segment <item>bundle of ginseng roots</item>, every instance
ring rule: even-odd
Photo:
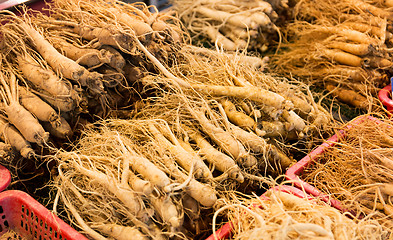
[[[100,240],[103,235],[121,239],[122,234],[129,235],[123,227],[135,228],[147,237],[158,238],[162,235],[185,237],[193,236],[207,229],[203,224],[205,215],[198,213],[203,209],[207,211],[213,207],[218,197],[228,190],[246,191],[240,186],[248,178],[248,183],[257,182],[265,175],[280,175],[294,162],[281,148],[280,143],[290,139],[307,138],[325,127],[330,116],[308,95],[306,86],[291,84],[285,80],[263,74],[255,67],[243,62],[231,55],[184,46],[178,53],[177,64],[169,68],[162,65],[157,59],[154,63],[163,74],[145,76],[137,82],[144,86],[144,91],[154,94],[144,100],[132,120],[122,120],[108,119],[87,129],[72,152],[59,152],[56,156],[59,166],[59,175],[55,182],[66,211],[88,235]],[[123,193],[132,194],[132,201],[124,197]]]
[[[131,5],[120,2],[86,1],[79,3],[72,1],[53,1],[49,7],[47,15],[22,9],[24,13],[20,18],[7,11],[2,12],[3,25],[1,27],[1,71],[2,107],[4,115],[0,120],[1,139],[16,149],[23,157],[28,158],[34,155],[30,142],[42,145],[48,141],[49,135],[61,139],[69,139],[73,133],[71,126],[84,114],[105,117],[113,110],[120,108],[129,108],[135,98],[134,89],[130,87],[133,81],[149,71],[155,71],[140,49],[149,49],[149,53],[168,64],[172,47],[181,41],[180,28],[175,25],[178,21],[172,20],[173,24],[164,22],[174,17],[163,15],[157,12],[151,13],[149,7],[142,3]]]
[[[313,100],[313,96],[307,86],[298,82],[265,74],[259,71],[257,67],[247,61],[250,57],[242,55],[238,56],[184,45],[177,53],[177,64],[167,68],[160,66],[161,74],[157,75],[149,75],[139,81],[145,86],[145,91],[155,90],[158,94],[163,90],[169,93],[174,91],[177,98],[182,99],[181,95],[196,97],[204,101],[220,103],[229,121],[241,128],[252,132],[261,137],[270,138],[276,138],[283,141],[290,140],[303,139],[327,128],[331,118],[329,113]]]
[[[335,146],[328,149],[318,157],[317,161],[306,168],[304,173],[301,178],[335,199],[340,200],[344,208],[356,213],[358,218],[365,217],[374,219],[379,221],[382,226],[392,235],[393,225],[393,206],[392,202],[393,177],[392,145],[393,143],[393,126],[391,120],[386,119],[382,120],[366,120],[349,128],[345,128],[344,136],[339,135],[338,143]]]
[[[284,31],[288,37],[289,43],[283,45],[287,48],[275,57],[273,63],[275,71],[286,75],[292,74],[323,88],[330,92],[341,101],[348,104],[359,108],[368,109],[373,105],[379,105],[375,98],[379,89],[387,85],[393,64],[391,50],[393,39],[391,17],[393,13],[389,1],[373,1],[351,0],[340,1],[336,0],[322,1],[307,0],[298,2],[294,10],[295,19],[293,23],[289,23]]]
[[[127,239],[131,236],[136,239],[165,239],[165,237],[176,237],[182,239],[189,239],[196,230],[195,221],[200,218],[200,208],[212,208],[217,198],[213,179],[210,170],[196,152],[191,153],[181,147],[165,121],[161,120],[119,120],[113,119],[100,122],[97,127],[88,128],[78,142],[73,152],[59,152],[55,157],[59,163],[59,175],[54,183],[58,190],[58,194],[71,221],[75,222],[84,232],[94,239],[105,239],[109,237],[116,239]],[[172,148],[167,147],[172,144]]]
[[[173,0],[174,9],[178,12],[180,18],[195,40],[203,38],[208,40],[219,47],[229,51],[249,49],[256,50],[263,52],[267,50],[269,45],[278,40],[281,36],[278,28],[275,24],[279,17],[276,11],[280,13],[288,8],[286,0],[273,1],[253,0],[243,0],[239,1],[229,0],[219,1],[199,0],[195,1],[187,0]]]
[[[223,212],[227,212],[228,218],[232,223],[232,234],[230,239],[261,239],[261,235],[265,239],[367,239],[373,239],[378,240],[387,239],[388,235],[377,221],[368,218],[358,219],[351,219],[347,216],[345,216],[336,209],[314,199],[300,198],[291,194],[275,190],[270,190],[259,198],[250,198],[250,196],[236,196],[235,194],[229,202],[225,202],[225,206],[216,211],[216,216]]]

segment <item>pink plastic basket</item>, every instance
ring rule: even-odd
[[[29,6],[31,8],[37,10],[41,10],[42,8],[45,4],[43,0],[37,1],[39,0],[7,0],[3,1],[0,1],[0,10],[8,9],[12,9],[12,7],[14,7],[20,4],[25,4]]]
[[[391,86],[390,84],[388,85],[379,91],[378,96],[379,99],[386,108],[390,114],[390,118],[393,114],[393,101],[391,95],[391,90],[392,92]]]
[[[79,233],[52,213],[26,193],[18,190],[8,190],[0,193],[0,236],[7,232],[10,229],[16,232],[23,238],[29,239],[50,240],[86,240],[88,239]]]
[[[7,168],[3,167],[5,166],[0,165],[0,192],[1,192],[6,189],[9,185],[11,181],[11,175]]]
[[[339,210],[343,212],[348,210],[343,208],[341,203],[337,200],[331,198],[310,184],[302,180],[299,176],[301,176],[304,170],[310,165],[322,154],[329,148],[335,145],[338,141],[338,136],[345,136],[345,130],[353,127],[366,120],[379,121],[378,119],[367,115],[363,115],[353,120],[347,125],[346,125],[345,129],[341,130],[336,134],[331,137],[325,142],[318,147],[307,155],[294,165],[289,168],[286,173],[286,178],[293,182],[294,186],[300,189],[304,189],[304,191],[312,196],[317,197]]]
[[[206,240],[213,240],[218,239],[220,240],[230,238],[233,227],[233,223],[232,222],[228,222],[216,231],[216,237],[218,238],[215,238],[214,234],[210,235]],[[297,188],[291,186],[285,185],[279,185],[281,186],[276,186],[268,190],[269,191],[280,191],[292,194],[300,198],[310,198],[303,191]],[[260,198],[266,198],[263,194]]]

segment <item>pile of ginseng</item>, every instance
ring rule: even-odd
[[[91,237],[95,239],[104,239],[110,237],[117,239],[128,239],[133,236],[137,239],[162,239],[175,236],[182,239],[190,238],[189,231],[195,231],[195,221],[203,218],[200,214],[200,208],[211,208],[217,200],[216,191],[213,187],[217,184],[212,175],[212,166],[208,167],[197,153],[183,149],[164,120],[119,120],[113,119],[97,123],[98,126],[87,129],[73,151],[69,152],[62,151],[55,156],[59,163],[59,175],[54,183],[58,190],[58,194],[71,221],[75,221],[80,228]]]
[[[198,220],[204,217],[198,210],[210,210],[224,189],[245,191],[237,188],[243,183],[257,183],[264,175],[281,175],[294,161],[282,146],[290,140],[305,141],[326,128],[332,118],[314,99],[307,85],[262,73],[260,69],[264,64],[262,60],[244,55],[230,54],[194,47],[181,43],[183,33],[178,26],[179,21],[173,17],[149,12],[144,4],[130,5],[115,1],[53,1],[48,16],[37,13],[33,16],[18,17],[8,14],[7,21],[2,27],[2,37],[8,41],[2,41],[2,94],[4,105],[21,104],[19,96],[22,88],[30,89],[54,108],[56,114],[66,120],[81,116],[76,109],[87,110],[91,113],[106,117],[105,111],[118,113],[131,110],[127,105],[134,103],[133,92],[139,101],[128,115],[132,120],[107,119],[87,127],[71,152],[59,150],[53,158],[58,164],[58,175],[54,182],[62,204],[58,206],[59,212],[65,211],[73,223],[94,239],[139,237],[139,239],[172,237],[187,238],[198,233]],[[47,141],[48,133],[38,127],[46,121],[38,121],[30,110],[24,110],[30,114],[35,127],[24,128],[7,113],[4,118],[6,129],[13,125],[22,138],[33,135],[41,145]],[[51,93],[42,79],[40,83],[19,65],[24,63],[35,67],[37,74],[43,71],[55,82],[67,87],[67,94]],[[60,109],[61,105],[56,102],[66,98],[72,103],[71,109]],[[80,51],[88,49],[93,51],[75,57],[73,50],[76,46]],[[82,61],[91,56],[101,61],[88,66],[94,60]],[[20,151],[7,137],[3,138]]]
[[[174,8],[179,15],[185,26],[193,36],[194,39],[203,38],[208,39],[212,44],[229,51],[249,49],[256,50],[263,52],[268,50],[270,44],[279,40],[280,36],[280,32],[278,28],[275,24],[279,17],[278,13],[288,10],[287,1],[283,1],[243,0],[239,1],[227,0],[213,0],[215,1],[201,0],[194,1],[188,0],[172,0]]]
[[[217,52],[186,46],[179,51],[177,64],[170,68],[160,67],[165,74],[148,75],[138,81],[145,87],[141,94],[155,93],[142,101],[132,120],[109,119],[93,124],[87,128],[72,152],[61,151],[54,157],[59,163],[59,175],[54,182],[71,222],[77,221],[77,225],[92,238],[99,239],[109,236],[119,239],[124,235],[129,236],[128,230],[136,231],[135,235],[156,238],[163,236],[192,237],[207,230],[202,223],[206,216],[200,214],[200,210],[211,211],[219,197],[223,197],[227,191],[245,191],[243,183],[258,185],[263,176],[276,176],[282,174],[294,162],[280,146],[289,139],[308,138],[326,125],[329,115],[307,94],[303,93],[302,85],[296,85],[262,73],[255,67],[245,63],[238,65],[239,58]],[[133,198],[127,198],[123,194],[132,194]],[[240,82],[246,85],[236,86]],[[248,105],[250,112],[246,111]]]
[[[391,1],[335,0],[323,1],[308,0],[299,1],[294,9],[295,20],[287,25],[286,29],[281,29],[288,36],[288,42],[282,52],[276,56],[274,61],[275,71],[285,74],[292,74],[326,89],[341,101],[358,108],[369,109],[371,105],[378,105],[375,98],[379,89],[389,83],[388,78],[391,74],[391,68],[393,64],[391,50],[393,37],[391,17],[393,13],[391,9],[392,5]]]
[[[217,215],[225,210],[233,225],[231,239],[261,239],[261,235],[265,239],[373,239],[377,240],[388,239],[389,235],[376,221],[368,218],[360,219],[351,219],[347,216],[345,216],[336,209],[323,203],[318,202],[314,199],[308,199],[300,198],[291,194],[283,192],[269,190],[264,196],[257,198],[249,198],[236,196],[224,206],[216,212]]]
[[[306,168],[301,178],[335,199],[337,199],[342,202],[344,208],[356,213],[358,217],[369,217],[379,221],[382,226],[392,234],[393,224],[393,206],[392,202],[393,192],[393,164],[392,157],[393,135],[393,125],[390,119],[379,120],[368,119],[349,128],[344,128],[344,135],[339,135],[338,143],[328,149],[318,157],[317,161]]]
[[[122,108],[127,109],[133,104],[133,100],[140,98],[131,86],[134,81],[150,71],[155,72],[155,70],[142,52],[144,50],[169,65],[172,50],[182,39],[180,28],[175,25],[178,21],[164,22],[173,17],[164,15],[142,3],[131,5],[116,1],[86,1],[78,3],[71,1],[54,1],[48,7],[46,16],[39,12],[23,10],[19,17],[11,12],[2,11],[0,54],[1,109],[3,110],[0,119],[1,139],[11,145],[26,159],[35,155],[31,143],[43,145],[48,142],[50,136],[60,139],[69,139],[73,133],[72,125],[79,120],[82,114],[97,115],[104,118],[113,110]]]

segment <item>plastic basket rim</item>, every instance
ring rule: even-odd
[[[386,86],[378,92],[378,97],[381,102],[387,109],[392,115],[393,113],[393,99],[389,98],[391,90],[392,92],[391,84],[390,84]],[[393,80],[393,77],[392,78]]]
[[[0,165],[0,192],[4,191],[9,185],[11,182],[11,174],[9,170],[5,167],[2,165]]]

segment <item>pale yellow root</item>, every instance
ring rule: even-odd
[[[200,92],[214,96],[219,96],[234,97],[243,99],[247,99],[273,107],[277,109],[287,109],[285,108],[291,109],[293,106],[293,104],[280,95],[271,91],[263,89],[256,87],[252,87],[246,86],[248,87],[226,86],[216,86],[200,84],[194,84],[190,87]]]
[[[211,123],[206,117],[203,112],[198,111],[194,110],[189,107],[190,113],[197,119],[203,130],[219,147],[235,159],[237,163],[243,164],[247,167],[255,166],[257,160],[245,150],[244,146],[231,135],[231,133],[227,132],[223,129]]]
[[[9,76],[5,76],[1,71],[0,76],[0,80],[2,87],[0,92],[3,100],[4,106],[5,111],[9,122],[13,124],[19,131],[27,141],[36,143],[40,145],[46,142],[49,138],[49,133],[45,132],[45,131],[36,118],[19,103],[17,86],[17,80],[15,75],[11,73]],[[7,80],[4,78],[8,78]]]
[[[140,36],[152,33],[153,29],[147,23],[133,15],[132,13],[130,14],[125,13],[127,12],[123,12],[115,8],[108,8],[107,10],[110,12],[115,15],[117,21],[118,21],[134,30],[136,35]]]
[[[6,121],[4,119],[0,118],[0,137],[4,142],[9,144],[14,148],[20,153],[22,157],[26,158],[30,158],[34,155],[34,151],[31,146],[29,142],[25,140],[19,131],[13,126]]]
[[[187,184],[184,190],[188,194],[202,205],[208,207],[212,207],[217,200],[216,191],[209,185],[203,184],[199,182],[192,178]],[[167,155],[162,156],[162,160],[164,164],[168,169],[173,177],[181,181],[186,181],[189,177],[180,171],[174,163]]]
[[[287,137],[291,135],[293,133],[291,132],[295,133],[295,131],[289,131],[290,126],[289,125],[288,123],[284,123],[280,121],[271,121],[273,122],[265,121],[258,121],[258,125],[259,124],[261,129],[267,133],[263,136],[266,137]]]
[[[52,68],[60,72],[65,77],[73,80],[78,81],[81,77],[87,70],[78,64],[74,61],[64,56],[57,51],[42,35],[31,26],[23,22],[19,22],[19,25],[32,40],[33,44],[35,48],[40,54],[48,63]]]
[[[58,52],[42,35],[31,26],[23,22],[19,22],[18,26],[22,28],[24,32],[28,35],[31,40],[34,47],[53,69],[61,73],[65,77],[72,80],[79,82],[83,86],[87,86],[91,90],[96,91],[96,93],[101,93],[103,90],[103,86],[101,80],[102,76],[96,72],[90,72],[86,69],[74,61],[66,57]]]
[[[74,161],[74,165],[77,171],[78,171],[82,174],[87,176],[92,179],[92,181],[98,183],[103,186],[109,191],[113,193],[120,201],[124,203],[127,208],[132,215],[136,216],[140,215],[140,212],[142,209],[141,203],[138,201],[139,197],[133,192],[131,188],[126,189],[123,183],[122,187],[119,187],[120,183],[117,183],[115,179],[113,179],[109,176],[101,172],[90,170],[82,166],[75,162]]]
[[[190,136],[196,143],[199,148],[199,153],[205,157],[208,162],[214,164],[215,168],[220,171],[228,174],[229,177],[236,180],[240,182],[244,182],[244,177],[242,176],[241,171],[239,167],[232,158],[218,150],[209,143],[201,134],[195,132],[190,134]]]
[[[135,171],[142,175],[144,179],[148,180],[150,182],[156,187],[163,188],[171,183],[169,177],[154,164],[148,159],[138,154],[129,146],[128,146],[126,142],[121,140],[119,136],[119,141],[121,145],[121,149],[119,149],[122,153],[122,157],[128,159],[130,167]]]
[[[136,176],[131,170],[129,174],[129,178],[128,182],[130,186],[135,192],[140,193],[146,196],[150,195],[153,192],[154,188],[150,182],[142,179],[137,176]]]
[[[35,116],[38,120],[46,122],[49,122],[55,126],[59,126],[60,124],[60,117],[58,113],[49,105],[34,94],[26,89],[26,88],[21,86],[18,88],[19,92],[19,100],[22,106]]]
[[[228,34],[226,33],[231,33],[238,37],[238,38],[247,40],[249,36],[251,38],[256,38],[258,34],[258,31],[254,30],[251,30],[247,31],[247,29],[235,26],[229,25],[227,24],[220,28],[220,32],[221,31],[226,35]]]
[[[383,9],[377,7],[361,0],[349,0],[347,4],[349,4],[356,8],[362,9],[364,11],[369,12],[373,15],[377,16],[381,18],[391,18],[392,14],[392,13]]]
[[[237,45],[231,40],[227,38],[223,35],[220,33],[219,33],[217,29],[211,26],[206,26],[203,31],[211,40],[214,43],[219,47],[229,51],[236,51],[237,49]]]
[[[212,9],[202,6],[198,6],[195,10],[197,12],[205,16],[218,21],[221,22],[227,22],[235,26],[241,27],[244,28],[251,28],[256,27],[255,23],[253,21],[250,17],[245,17],[247,16],[237,14],[237,15],[222,11],[220,11]]]
[[[294,129],[299,132],[301,132],[305,129],[306,125],[305,121],[293,111],[294,110],[288,111],[284,110],[281,116],[284,119],[290,124],[290,126],[288,130],[290,131],[293,129]]]
[[[77,47],[70,43],[60,40],[57,39],[53,40],[53,46],[61,52],[67,57],[75,61],[79,64],[89,67],[89,68],[97,66],[105,63],[109,63],[110,61],[109,56],[106,56],[107,54],[106,50],[102,50],[82,48]]]
[[[156,139],[158,144],[164,147],[173,154],[177,161],[186,171],[190,172],[191,169],[193,169],[193,175],[197,178],[212,178],[212,174],[205,164],[199,160],[201,159],[188,152],[178,144],[170,142],[153,124],[149,124],[149,128],[150,132]]]
[[[172,227],[177,228],[181,226],[183,222],[183,218],[175,205],[172,200],[169,196],[161,196],[157,197],[153,196],[150,196],[149,199],[150,202],[154,207],[157,212],[165,223],[170,225]]]
[[[137,240],[146,240],[150,239],[143,234],[135,227],[123,226],[116,224],[93,224],[93,226],[92,227],[114,239],[121,240],[128,240],[132,235],[132,239]]]
[[[133,45],[133,40],[130,35],[119,33],[113,33],[109,30],[104,28],[93,27],[89,26],[75,25],[73,27],[73,31],[84,39],[92,41],[93,40],[98,40],[99,44],[112,46],[118,49],[123,49],[129,52],[133,52],[135,47]]]
[[[279,150],[273,145],[269,144],[262,138],[251,132],[248,132],[236,126],[232,125],[231,130],[236,138],[240,141],[247,147],[251,150],[257,153],[263,154],[263,156],[268,156],[270,164],[276,171],[278,167],[279,172],[286,169],[290,166],[295,162],[289,158],[286,154]],[[263,169],[268,165],[265,161],[264,163],[259,162]]]
[[[226,99],[223,99],[223,100],[219,102],[221,103],[229,120],[230,121],[236,125],[243,128],[248,129],[254,129],[256,125],[256,123],[253,118],[242,112],[238,111],[237,110],[235,105],[230,101]]]
[[[18,65],[23,74],[26,79],[34,84],[38,88],[44,90],[50,94],[54,97],[65,96],[70,96],[70,88],[66,82],[61,81],[53,71],[48,70],[44,69],[29,56],[27,55],[18,55],[17,58]]]
[[[120,70],[124,68],[126,64],[126,62],[123,56],[115,49],[113,47],[104,45],[100,48],[105,50],[111,54],[109,58],[110,59],[108,65],[115,69]]]
[[[372,73],[370,73],[363,69],[359,67],[352,67],[341,65],[335,65],[334,67],[330,68],[325,68],[320,70],[319,73],[324,76],[330,76],[334,75],[339,76],[344,78],[348,78],[348,80],[351,80],[355,82],[363,82],[367,79],[371,79],[375,72],[376,77],[381,77],[379,73],[375,71]]]

